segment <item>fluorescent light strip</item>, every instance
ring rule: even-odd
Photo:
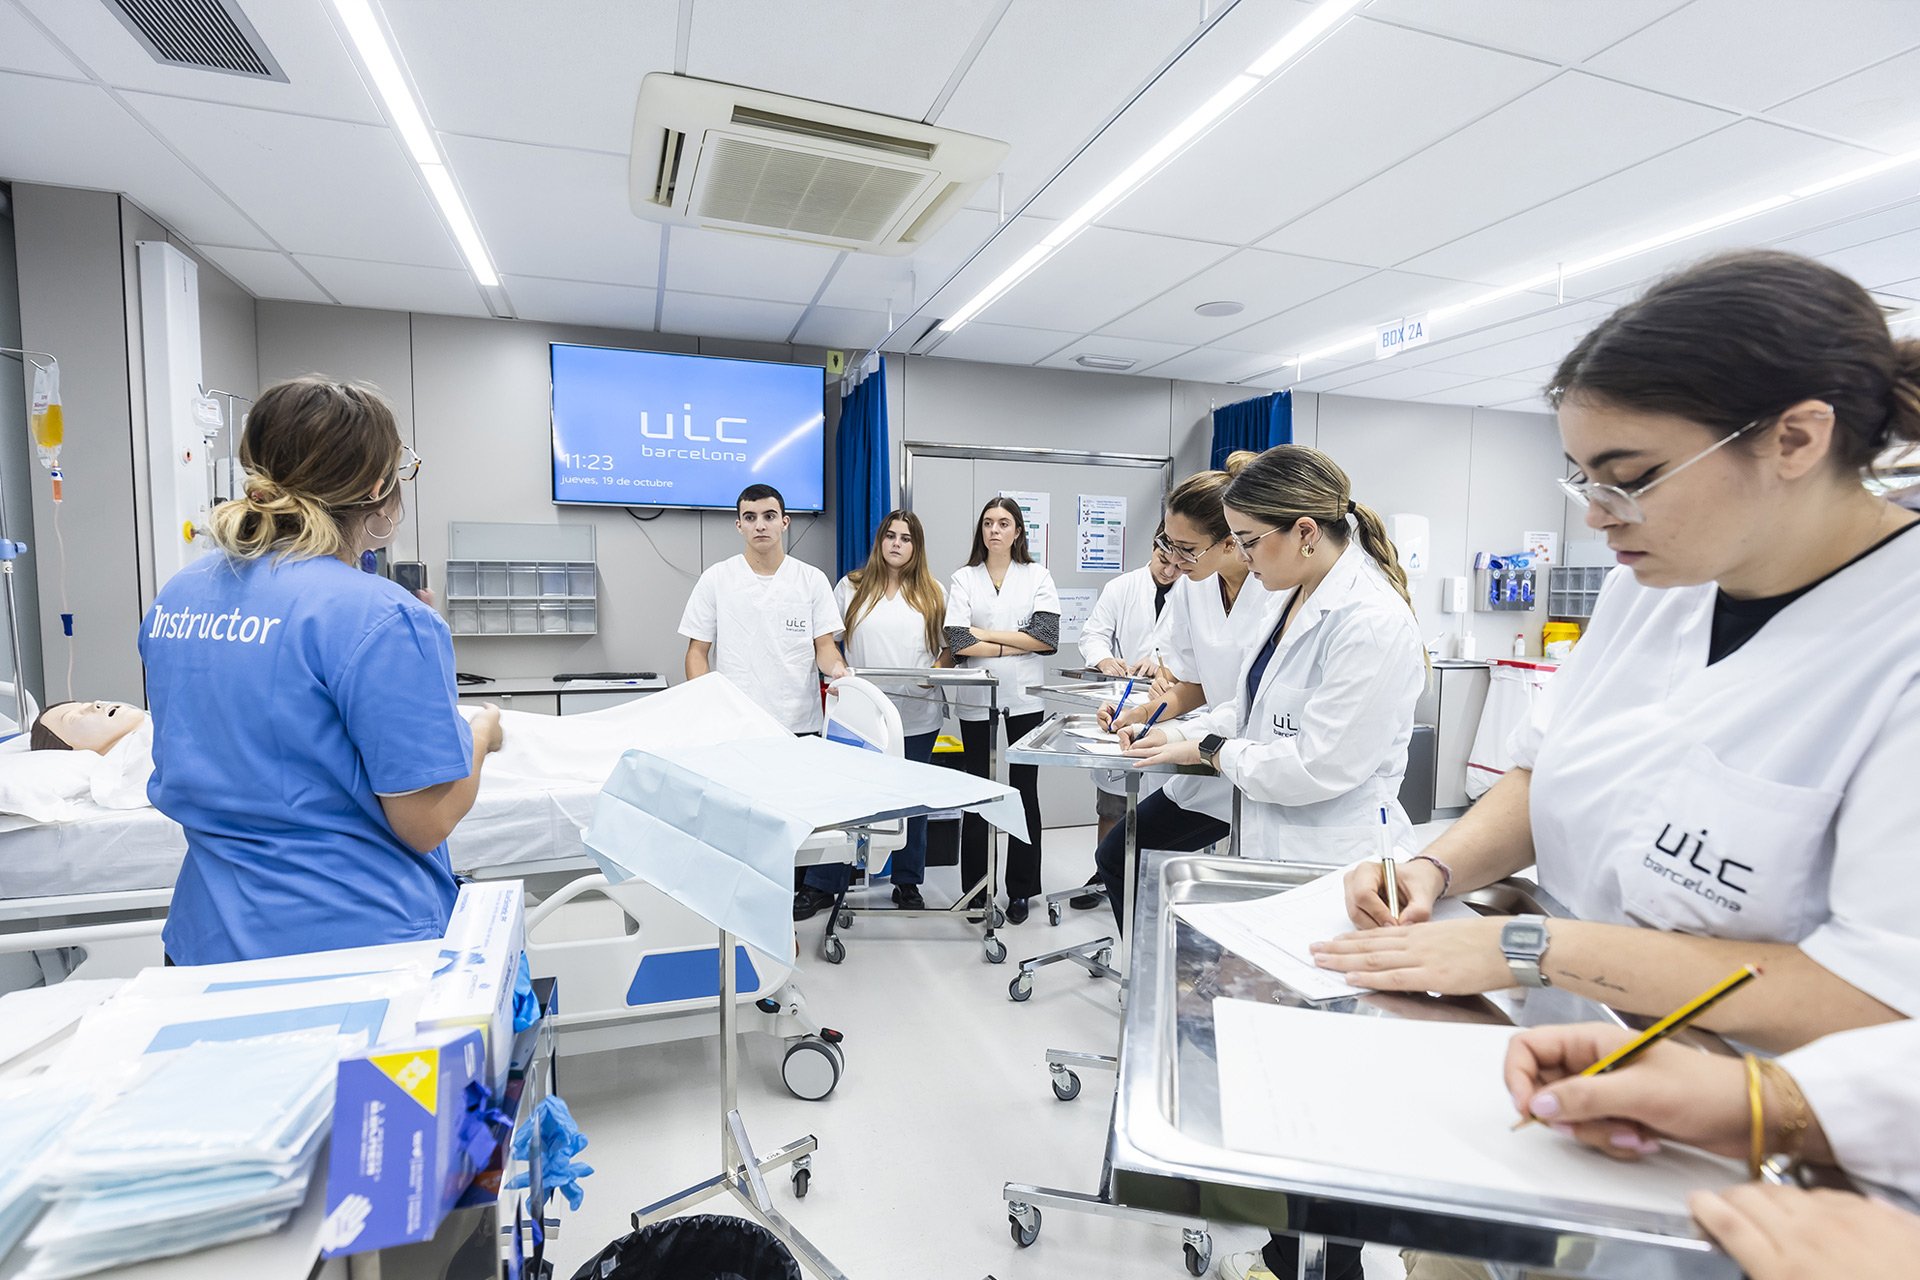
[[[370,0],[332,0],[335,7],[395,127],[447,223],[472,274],[482,287],[499,288],[500,280],[471,215],[435,143],[434,136],[391,47]]]
[[[1759,200],[1625,245],[1538,275],[1479,294],[1465,301],[1431,309],[1423,314],[1429,322],[1448,319],[1524,292],[1538,290],[1585,273],[1766,213],[1794,202],[1820,195],[1920,160],[1920,149],[1904,152],[1791,191]],[[1373,342],[1377,333],[1371,330],[1363,334],[1355,334],[1296,357],[1281,360],[1276,367],[1301,367]]]
[[[938,325],[939,331],[952,333],[1024,279],[1032,271],[1191,144],[1263,84],[1324,36],[1365,0],[1323,0],[1305,18],[1148,149],[1044,237],[1040,242]]]

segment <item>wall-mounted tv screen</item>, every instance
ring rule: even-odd
[[[557,503],[733,509],[740,490],[758,482],[781,491],[789,511],[816,512],[824,509],[824,376],[819,367],[552,343],[551,348],[552,499]]]

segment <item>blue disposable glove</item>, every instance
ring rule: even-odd
[[[536,1022],[541,1014],[540,1003],[533,989],[529,964],[523,951],[516,976],[513,1003],[513,1028],[516,1034],[525,1030]]]
[[[549,1197],[556,1189],[564,1195],[570,1209],[578,1210],[585,1197],[578,1180],[593,1173],[592,1167],[576,1162],[573,1158],[588,1145],[588,1140],[580,1131],[564,1101],[557,1096],[550,1095],[539,1102],[529,1123],[515,1131],[512,1141],[512,1155],[524,1162],[530,1152],[533,1129],[537,1126],[541,1141],[541,1181]],[[508,1189],[526,1188],[529,1183],[528,1173],[522,1171],[506,1183]]]

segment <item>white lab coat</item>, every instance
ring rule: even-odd
[[[1041,563],[1011,563],[999,591],[995,589],[985,564],[963,567],[954,574],[948,586],[946,626],[1019,632],[1035,613],[1060,613],[1060,601],[1051,574]],[[1042,710],[1044,705],[1025,690],[1045,682],[1047,656],[1025,652],[1017,656],[959,659],[967,666],[992,670],[999,679],[998,698],[1000,708],[1010,715],[1023,715]],[[989,704],[985,690],[956,688],[954,702],[961,720],[985,720]]]
[[[1159,635],[1163,661],[1180,680],[1201,685],[1207,708],[1233,701],[1250,656],[1259,649],[1278,621],[1278,609],[1287,597],[1267,591],[1256,578],[1246,578],[1231,614],[1225,609],[1218,577],[1197,581],[1184,578],[1176,583],[1164,607]],[[1169,798],[1186,810],[1231,822],[1233,786],[1226,779],[1184,775],[1170,779],[1165,789]]]
[[[772,576],[757,575],[742,553],[709,567],[694,585],[678,628],[679,635],[712,644],[711,669],[728,677],[741,691],[795,733],[820,732],[823,710],[814,642],[818,637],[838,634],[842,625],[828,582],[820,570],[789,555]]]
[[[1090,668],[1111,657],[1131,663],[1152,656],[1159,630],[1153,604],[1158,590],[1149,568],[1143,567],[1114,577],[1103,588],[1082,629],[1079,646],[1083,662]],[[1095,785],[1102,791],[1117,795],[1124,794],[1126,775],[1123,770],[1103,770],[1094,772]],[[1157,790],[1162,778],[1142,778],[1141,798]],[[1171,590],[1166,603],[1172,602]]]
[[[878,598],[845,636],[845,650],[848,663],[855,668],[932,668],[938,656],[928,649],[925,617],[909,604],[904,594]],[[944,719],[946,706],[941,688],[910,681],[868,677],[884,692],[900,714],[903,731],[908,737],[938,731]],[[843,577],[834,589],[834,599],[844,621],[847,617],[855,589],[849,578]],[[935,619],[936,627],[943,625],[943,619]]]
[[[1379,847],[1381,808],[1387,810],[1389,837],[1396,846],[1410,843],[1411,825],[1398,800],[1413,724],[1413,711],[1426,679],[1425,658],[1412,611],[1357,542],[1345,547],[1327,576],[1302,606],[1266,668],[1251,704],[1244,690],[1259,644],[1242,660],[1233,699],[1183,721],[1174,731],[1195,741],[1213,732],[1230,738],[1217,757],[1222,775],[1243,793],[1240,852],[1245,856],[1338,865],[1369,855]],[[1273,624],[1292,593],[1275,593]]]
[[[1920,1024],[1910,1020],[1836,1033],[1783,1056],[1780,1061],[1798,1083],[1820,1123],[1841,1168],[1910,1209],[1920,1209],[1920,1070]]]
[[[1735,652],[1709,667],[1706,658],[1717,587],[1647,588],[1622,569],[1609,576],[1585,634],[1512,741],[1516,766],[1532,769],[1529,813],[1541,884],[1580,918],[1719,937],[1795,943],[1822,967],[1910,1017],[1920,1014],[1920,880],[1914,858],[1920,812],[1920,531],[1914,528],[1795,599]]]

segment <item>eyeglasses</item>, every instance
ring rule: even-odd
[[[1772,416],[1754,420],[1677,465],[1648,481],[1630,489],[1615,485],[1571,478],[1560,478],[1557,483],[1564,493],[1584,506],[1597,506],[1605,513],[1624,524],[1643,524],[1646,517],[1638,499],[1663,482],[1763,424],[1772,421]]]
[[[1253,547],[1262,540],[1276,533],[1286,532],[1294,528],[1294,523],[1283,527],[1270,529],[1263,533],[1247,538],[1237,534],[1229,534],[1228,540],[1242,556],[1250,555]]]
[[[1152,546],[1173,561],[1181,563],[1196,564],[1204,554],[1222,541],[1228,541],[1232,539],[1218,539],[1204,547],[1195,550],[1186,548],[1173,543],[1165,533],[1154,536]]]
[[[423,460],[411,447],[403,444],[400,462],[396,469],[396,479],[401,482],[411,482],[417,475],[422,465]]]

